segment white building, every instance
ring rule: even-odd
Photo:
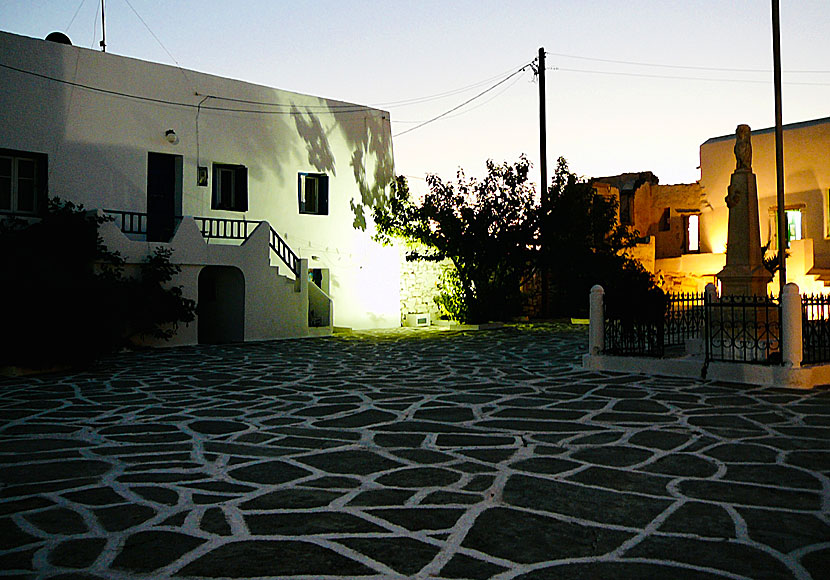
[[[103,228],[106,244],[137,263],[158,244],[167,244],[174,250],[173,261],[184,269],[175,282],[201,306],[197,323],[181,328],[173,343],[215,342],[301,336],[330,332],[333,326],[360,328],[400,326],[399,254],[372,241],[371,207],[383,201],[394,173],[389,114],[381,110],[271,88],[53,42],[0,32],[0,214],[36,215],[44,210],[48,197],[60,197],[92,209],[109,210],[115,221]]]

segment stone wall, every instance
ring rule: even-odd
[[[424,313],[429,313],[432,322],[439,318],[439,309],[433,299],[438,293],[438,285],[440,280],[441,272],[444,267],[451,266],[451,262],[447,260],[441,262],[411,261],[406,261],[407,248],[402,248],[400,256],[401,285],[400,289],[401,303],[401,319],[403,324],[407,314]]]

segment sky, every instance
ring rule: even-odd
[[[774,126],[771,4],[770,0],[376,0],[105,0],[107,52],[275,87],[380,108],[391,112],[396,173],[408,176],[415,191],[428,173],[452,180],[460,167],[469,176],[482,176],[486,160],[512,163],[525,153],[534,166],[534,180],[539,180],[539,86],[531,67],[505,80],[535,59],[541,46],[546,52],[547,157],[550,176],[558,156],[566,158],[572,171],[581,176],[607,176],[629,171],[653,171],[663,183],[688,183],[699,179],[699,145],[709,138],[733,133],[740,122],[757,129]],[[830,117],[830,0],[784,0],[780,1],[784,123]],[[76,46],[98,49],[101,34],[100,0],[0,0],[0,30],[41,38],[53,31],[65,32]],[[470,100],[469,104],[421,128],[417,126]]]

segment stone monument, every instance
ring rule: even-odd
[[[742,124],[736,128],[736,143],[734,149],[736,160],[736,168],[732,175],[725,200],[729,211],[726,265],[716,276],[721,281],[722,296],[767,296],[767,285],[773,277],[764,266],[762,260],[756,178],[751,166],[752,161],[751,130],[748,125]]]

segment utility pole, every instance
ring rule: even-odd
[[[542,216],[540,224],[540,234],[543,256],[546,251],[548,242],[547,229],[548,216],[550,209],[548,187],[546,145],[546,110],[545,87],[545,50],[541,46],[538,51],[537,69],[539,88],[539,96],[540,134],[539,138],[540,146],[540,169],[541,173],[540,190],[540,204],[542,211]],[[543,266],[540,272],[541,276],[542,298],[542,312],[546,318],[549,314],[549,283],[548,276],[549,268]]]
[[[105,41],[106,36],[105,21],[105,0],[101,0],[101,6],[102,28],[102,39],[99,44],[101,45],[102,52],[106,52],[106,39]]]
[[[783,147],[782,105],[781,80],[780,33],[779,0],[772,0],[773,55],[774,63],[775,118],[776,169],[778,238],[779,286],[779,296],[783,296],[783,291],[786,284],[786,260],[787,238],[787,227],[785,209],[784,182]]]
[[[542,198],[543,208],[546,203],[548,182],[547,175],[546,134],[546,115],[545,82],[545,53],[544,48],[539,48],[538,53],[538,70],[539,92],[540,140],[540,158],[541,180],[540,187]]]

